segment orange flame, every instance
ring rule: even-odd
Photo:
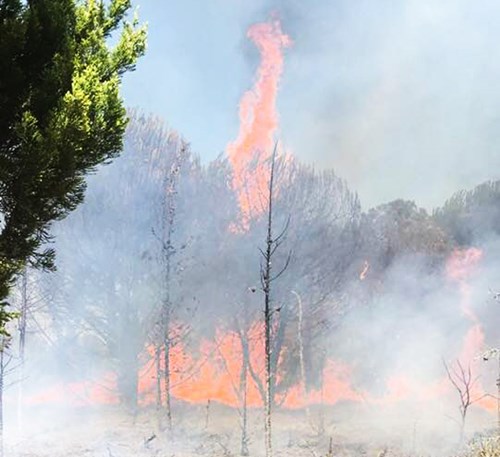
[[[365,260],[364,262],[362,271],[360,273],[359,278],[361,281],[365,280],[370,267],[368,260]]]
[[[210,400],[234,407],[241,406],[240,378],[243,361],[243,346],[239,335],[235,332],[218,330],[213,340],[201,340],[196,357],[180,343],[171,349],[170,356],[172,396],[179,400],[195,404],[203,404]],[[376,397],[369,392],[355,388],[352,381],[352,367],[340,361],[329,359],[323,371],[323,389],[307,391],[301,383],[291,386],[287,392],[278,396],[277,402],[287,409],[297,409],[313,404],[323,403],[333,405],[342,400],[377,405],[389,405],[408,400],[424,403],[438,399],[451,390],[448,380],[444,377],[423,384],[403,374],[395,374],[387,379],[386,393]],[[478,372],[477,356],[484,343],[483,329],[471,306],[472,289],[469,282],[482,257],[482,252],[475,248],[453,251],[446,264],[447,278],[457,283],[461,298],[460,305],[464,314],[473,324],[465,336],[459,358],[465,364],[470,364],[474,374]],[[85,382],[56,386],[28,399],[28,403],[64,402],[78,406],[88,404],[118,404],[116,376],[108,373],[99,383]],[[155,404],[156,380],[155,365],[153,361],[154,347],[147,349],[148,360],[139,373],[139,401],[141,405]],[[261,382],[264,353],[261,323],[255,323],[248,333],[249,357],[254,373]],[[263,403],[260,390],[248,372],[246,398],[248,407],[261,407]],[[496,406],[494,399],[483,397],[485,390],[478,381],[472,394],[476,398],[482,398],[476,404],[491,412]],[[365,262],[362,274],[368,272],[368,262]]]
[[[448,278],[458,283],[459,288],[461,295],[461,303],[462,311],[472,322],[477,322],[478,320],[471,308],[471,288],[468,281],[481,260],[483,252],[477,248],[469,248],[464,250],[455,249],[446,264],[446,270]]]
[[[278,127],[278,116],[276,104],[279,83],[283,70],[283,52],[292,42],[289,36],[283,33],[278,19],[273,19],[269,22],[254,24],[248,31],[247,35],[258,48],[261,58],[255,83],[252,89],[246,92],[241,99],[239,110],[240,126],[238,135],[235,141],[230,143],[227,148],[228,157],[233,168],[233,187],[238,195],[239,203],[243,218],[243,224],[247,225],[252,213],[261,213],[262,207],[258,204],[262,192],[265,188],[268,181],[268,172],[265,162],[271,155],[273,149],[274,135]]]
[[[484,348],[485,342],[485,335],[481,324],[477,316],[472,308],[472,290],[469,280],[473,275],[478,266],[483,254],[482,250],[473,247],[466,249],[456,249],[447,261],[446,269],[448,278],[458,283],[461,299],[461,306],[462,312],[473,324],[465,336],[459,358],[465,366],[470,365],[473,375],[478,378],[471,393],[475,399],[480,399],[475,403],[487,410],[492,411],[496,409],[496,401],[490,397],[485,397],[485,390],[479,378],[478,373],[480,368],[478,365],[478,356]]]

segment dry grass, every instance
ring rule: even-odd
[[[175,430],[170,434],[159,428],[155,408],[145,409],[134,419],[119,408],[84,409],[61,412],[53,410],[48,412],[34,411],[27,421],[23,436],[16,437],[11,429],[6,435],[6,455],[13,457],[233,457],[239,456],[240,440],[239,416],[236,410],[216,404],[212,405],[207,426],[205,405],[177,404],[175,410]],[[410,415],[402,416],[395,411],[392,416],[389,411],[374,411],[354,405],[345,404],[329,409],[311,409],[311,418],[318,419],[324,413],[324,422],[321,433],[307,421],[303,411],[276,411],[274,418],[275,457],[408,457],[451,456],[450,445],[456,445],[456,429],[451,428],[451,441],[446,449],[443,443],[444,425],[437,421],[426,424],[421,421],[416,424]],[[251,457],[261,457],[264,453],[262,434],[262,412],[258,410],[249,410],[249,447]],[[475,443],[467,452],[454,455],[458,457],[500,457],[500,440],[486,438]]]
[[[472,444],[469,449],[465,455],[467,457],[500,457],[500,437],[491,437],[489,438],[482,439]]]

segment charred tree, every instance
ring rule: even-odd
[[[288,223],[281,233],[275,237],[273,231],[273,211],[274,187],[276,167],[277,142],[276,142],[271,159],[268,193],[268,197],[266,239],[265,248],[260,250],[262,257],[260,269],[261,290],[264,292],[264,339],[265,361],[265,445],[266,457],[272,457],[272,407],[274,395],[274,390],[275,376],[273,368],[273,318],[276,312],[280,312],[279,308],[273,309],[272,304],[272,285],[285,271],[288,267],[291,255],[289,254],[283,267],[276,273],[273,272],[273,261],[276,252],[282,243],[288,227]]]
[[[173,257],[176,252],[173,240],[176,218],[176,201],[178,177],[187,152],[187,145],[183,142],[174,158],[169,171],[165,174],[164,185],[165,197],[162,201],[161,210],[161,261],[163,266],[162,285],[162,298],[160,312],[160,331],[161,337],[156,348],[157,384],[157,404],[160,409],[162,403],[161,386],[161,376],[163,379],[166,418],[168,430],[172,430],[171,387],[171,376],[170,357],[173,341],[177,336],[171,334],[173,304],[171,296],[173,265]],[[159,360],[163,354],[163,361]],[[161,362],[163,362],[163,369],[161,369]]]

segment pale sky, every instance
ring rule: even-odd
[[[283,31],[290,35],[295,45],[286,52],[284,73],[278,98],[281,120],[280,139],[297,157],[319,167],[333,167],[359,194],[364,207],[399,198],[411,199],[428,208],[436,206],[458,189],[473,187],[486,179],[500,179],[500,2],[496,0],[253,0],[135,0],[141,20],[149,22],[149,48],[134,74],[126,76],[123,92],[128,105],[158,115],[190,141],[195,152],[207,161],[224,151],[227,143],[235,138],[238,130],[238,103],[243,92],[251,87],[259,55],[246,37],[246,30],[253,23],[267,20],[273,12],[281,18]]]

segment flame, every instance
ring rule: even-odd
[[[192,356],[181,343],[171,349],[170,354],[172,396],[178,400],[194,404],[204,404],[209,400],[233,407],[240,407],[242,395],[239,384],[243,360],[243,349],[240,337],[236,332],[218,330],[213,341],[205,339],[201,341],[197,357]],[[352,369],[345,363],[329,360],[323,371],[324,389],[310,390],[304,397],[304,390],[300,384],[293,386],[286,392],[276,396],[277,403],[288,409],[298,409],[310,404],[328,403],[333,405],[342,400],[363,401],[363,395],[352,388],[350,380]],[[108,373],[98,382],[90,380],[66,384],[60,383],[36,395],[25,398],[26,403],[32,405],[47,403],[77,406],[119,404],[119,398],[116,377],[113,373]],[[145,350],[148,359],[138,374],[138,401],[141,406],[156,404],[156,376],[154,360],[155,348],[151,346]],[[262,369],[264,358],[264,350],[262,334],[262,323],[252,325],[248,335],[250,362],[258,378],[263,384]],[[248,372],[246,395],[247,407],[262,407],[263,403],[259,388]]]
[[[97,382],[89,380],[69,383],[60,382],[49,388],[39,393],[25,397],[25,403],[31,405],[37,405],[49,403],[56,404],[63,404],[75,406],[75,407],[93,405],[111,405],[119,403],[119,398],[116,392],[116,376],[112,373],[107,373]]]
[[[209,400],[233,407],[240,407],[243,393],[239,390],[243,359],[243,346],[239,333],[218,329],[213,339],[201,340],[197,351],[192,351],[181,343],[176,344],[170,351],[171,381],[172,395],[175,399],[194,404],[204,404]],[[452,394],[452,389],[446,377],[422,383],[402,373],[395,373],[386,380],[386,393],[377,396],[366,391],[355,388],[352,379],[353,367],[339,360],[329,359],[326,363],[322,375],[324,388],[307,391],[301,382],[290,387],[286,393],[277,395],[277,403],[288,409],[298,409],[309,405],[322,403],[334,405],[340,401],[347,401],[385,406],[410,400],[421,403],[437,401],[445,395]],[[460,295],[460,307],[464,315],[472,324],[465,337],[458,357],[465,367],[470,364],[475,378],[479,369],[477,357],[484,344],[484,334],[481,324],[472,307],[472,290],[470,281],[482,258],[482,252],[475,248],[454,251],[446,262],[446,273],[449,280],[457,284]],[[99,383],[88,381],[79,383],[59,384],[27,400],[29,404],[63,402],[77,406],[96,404],[106,405],[119,403],[116,375],[108,372]],[[143,356],[147,359],[138,375],[139,405],[155,404],[156,399],[156,376],[154,358],[154,347],[147,347]],[[263,383],[264,348],[262,323],[255,323],[249,329],[247,337],[250,363],[258,380]],[[246,397],[247,407],[262,407],[263,403],[258,385],[248,371]],[[496,399],[484,397],[485,388],[478,381],[472,393],[473,397],[479,399],[475,404],[489,411],[495,411]],[[369,266],[366,260],[359,279],[366,277]]]
[[[324,388],[306,391],[302,383],[292,387],[287,393],[282,405],[289,409],[297,409],[316,404],[325,404],[334,405],[341,401],[363,402],[366,398],[366,393],[355,389],[352,385],[351,379],[352,375],[352,367],[340,361],[328,360],[322,374]]]
[[[448,278],[458,284],[461,300],[460,306],[463,314],[471,321],[472,325],[465,336],[460,354],[459,359],[465,367],[470,366],[473,377],[478,379],[472,387],[471,396],[475,399],[479,399],[474,403],[489,411],[494,411],[497,407],[496,400],[490,397],[485,397],[485,390],[480,380],[479,375],[480,368],[478,355],[484,350],[485,342],[485,335],[480,321],[472,307],[472,288],[469,281],[478,267],[483,255],[482,250],[473,247],[465,249],[455,249],[447,262],[446,269]]]
[[[473,324],[464,341],[464,346],[462,352],[461,358],[464,362],[472,361],[484,345],[484,335],[481,324],[472,307],[472,289],[469,280],[473,275],[478,266],[483,254],[481,250],[477,248],[469,248],[467,249],[457,249],[453,251],[446,264],[446,272],[449,279],[458,284],[461,299],[460,304],[462,312]]]
[[[365,280],[370,267],[368,260],[365,260],[364,262],[362,271],[360,273],[359,277],[360,281],[361,281]]]
[[[481,250],[477,248],[470,248],[466,249],[457,249],[453,251],[446,264],[446,269],[447,277],[458,284],[461,297],[461,307],[463,314],[473,322],[477,323],[478,319],[471,307],[471,298],[472,290],[468,281],[471,278],[481,259],[483,254]]]
[[[262,196],[262,192],[267,186],[269,170],[265,164],[267,160],[271,156],[274,144],[274,135],[278,127],[278,116],[276,104],[279,83],[283,70],[284,59],[283,54],[284,50],[292,44],[290,37],[282,32],[280,21],[275,18],[268,22],[255,24],[248,29],[247,36],[257,46],[261,59],[253,88],[245,93],[241,100],[239,110],[240,127],[237,138],[227,146],[227,153],[233,169],[233,187],[238,196],[243,225],[248,225],[251,215],[262,211],[262,206],[258,203]]]

